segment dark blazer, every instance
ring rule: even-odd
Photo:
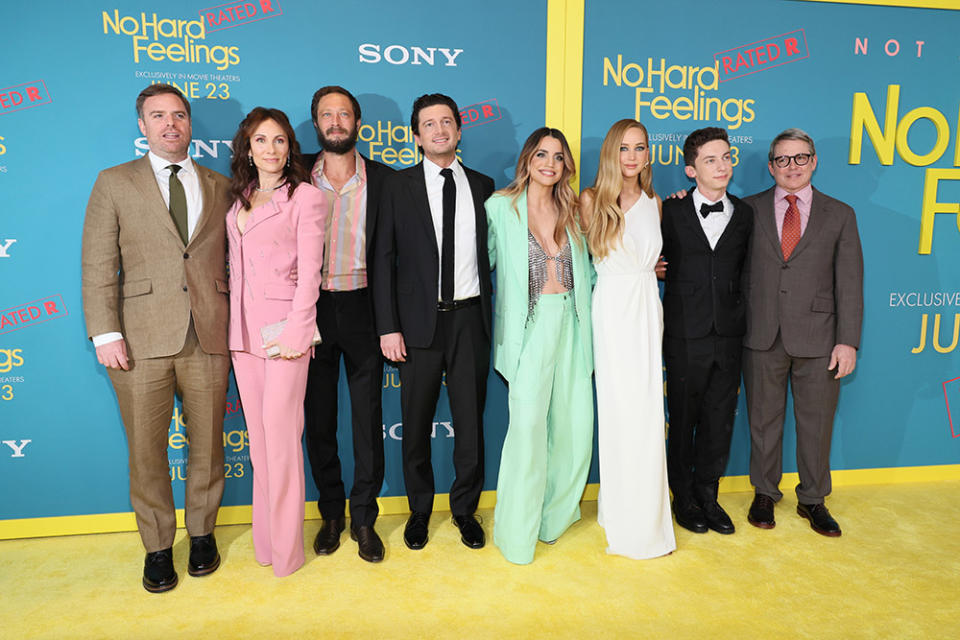
[[[786,352],[795,357],[827,357],[837,343],[859,348],[863,310],[863,259],[854,210],[849,206],[814,189],[809,220],[803,235],[788,260],[784,261],[775,221],[774,202],[775,187],[744,199],[753,207],[756,231],[750,249],[747,268],[747,330],[743,346],[757,350],[770,349],[779,331]]]
[[[373,286],[374,309],[378,335],[402,331],[406,346],[427,348],[433,340],[436,326],[440,258],[426,188],[424,171],[422,163],[389,175],[383,187],[379,225],[376,238]],[[484,326],[489,339],[491,332],[491,300],[492,290],[487,243],[488,230],[484,202],[494,191],[494,181],[487,176],[465,167],[474,205],[479,283]]]
[[[685,339],[699,338],[709,335],[713,329],[718,335],[732,337],[744,335],[746,330],[745,313],[741,278],[753,225],[753,213],[749,205],[734,196],[727,194],[734,207],[732,216],[713,250],[710,245],[698,219],[699,213],[694,209],[692,192],[682,199],[668,199],[663,202],[661,229],[663,240],[663,255],[668,264],[665,281],[663,302],[665,335]]]

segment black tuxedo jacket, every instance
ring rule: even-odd
[[[686,339],[705,337],[713,330],[720,336],[743,336],[746,330],[744,297],[742,293],[742,274],[753,226],[753,212],[750,206],[734,196],[727,194],[734,207],[733,214],[715,248],[711,249],[698,218],[699,214],[695,209],[691,190],[683,199],[668,199],[663,202],[661,228],[663,240],[663,257],[668,262],[664,290],[664,333],[668,336]]]
[[[380,208],[380,217],[374,252],[375,273],[373,280],[374,309],[378,335],[402,331],[406,345],[424,349],[432,343],[436,327],[440,258],[426,188],[424,171],[422,163],[389,175],[384,185]],[[474,206],[478,269],[483,320],[488,339],[490,335],[492,290],[487,243],[487,224],[484,203],[494,190],[493,179],[465,167]]]

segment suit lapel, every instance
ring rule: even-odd
[[[732,237],[737,227],[743,223],[744,215],[743,207],[732,199],[728,193],[728,198],[733,206],[731,217],[720,237],[714,250],[718,250],[728,237]]]
[[[765,192],[761,193],[757,200],[758,206],[755,217],[756,225],[770,244],[775,254],[779,256],[782,261],[782,250],[777,231],[774,198],[774,187]]]
[[[162,226],[175,236],[182,246],[182,240],[161,193],[149,157],[145,155],[137,163],[133,180],[138,190],[142,195],[143,202],[150,203],[149,215],[155,217]]]
[[[408,174],[408,184],[413,200],[414,205],[412,209],[425,227],[428,232],[428,237],[434,241],[428,244],[433,247],[434,252],[439,262],[439,253],[437,249],[438,238],[437,240],[427,193],[425,181],[425,170],[422,161]]]
[[[200,186],[202,198],[202,211],[193,233],[188,242],[188,245],[192,243],[194,239],[199,237],[204,230],[210,223],[212,218],[219,209],[216,202],[217,196],[214,189],[216,183],[209,174],[207,169],[193,162],[193,166],[198,178],[198,183]]]
[[[281,209],[280,205],[288,201],[287,188],[285,186],[275,191],[270,201],[252,211],[244,231],[244,236],[248,235],[253,229],[265,221],[280,213]],[[206,203],[203,209],[207,210]]]
[[[682,223],[690,227],[694,236],[698,238],[710,249],[709,241],[704,233],[702,225],[698,219],[699,215],[694,205],[692,192],[685,197],[687,201],[683,206],[681,219]]]

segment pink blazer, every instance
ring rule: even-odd
[[[276,190],[269,202],[253,210],[246,223],[245,232],[241,234],[237,226],[237,213],[242,205],[236,201],[226,215],[229,261],[230,303],[228,349],[265,357],[260,332],[262,326],[286,319],[287,323],[279,341],[302,352],[306,352],[313,336],[321,277],[326,208],[320,190],[307,183],[301,183],[288,199],[286,187]],[[297,281],[291,279],[291,272],[296,267]]]

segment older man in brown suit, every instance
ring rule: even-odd
[[[788,379],[792,388],[797,436],[797,459],[800,483],[796,488],[799,514],[809,520],[815,532],[834,537],[842,534],[823,502],[831,490],[829,459],[834,418],[841,379],[854,370],[860,338],[863,307],[863,260],[854,209],[812,188],[811,177],[818,163],[812,138],[799,129],[786,129],[771,142],[767,164],[777,186],[744,199],[755,211],[754,235],[748,255],[747,332],[744,338],[743,370],[751,434],[750,478],[756,492],[747,518],[751,524],[764,529],[774,528],[774,503],[783,496],[778,487],[782,472],[782,441]]]
[[[146,554],[142,585],[150,592],[168,591],[178,584],[172,558],[176,521],[167,456],[167,439],[175,394],[181,394],[189,444],[186,486],[185,522],[191,541],[188,572],[196,577],[214,572],[220,563],[213,530],[224,487],[222,430],[229,363],[226,336],[228,317],[224,219],[228,203],[228,179],[193,162],[188,156],[191,134],[190,105],[174,86],[159,84],[147,87],[137,98],[138,123],[150,146],[147,156],[100,172],[89,199],[83,231],[82,286],[86,324],[99,360],[107,369],[116,393],[128,442],[131,501]]]

